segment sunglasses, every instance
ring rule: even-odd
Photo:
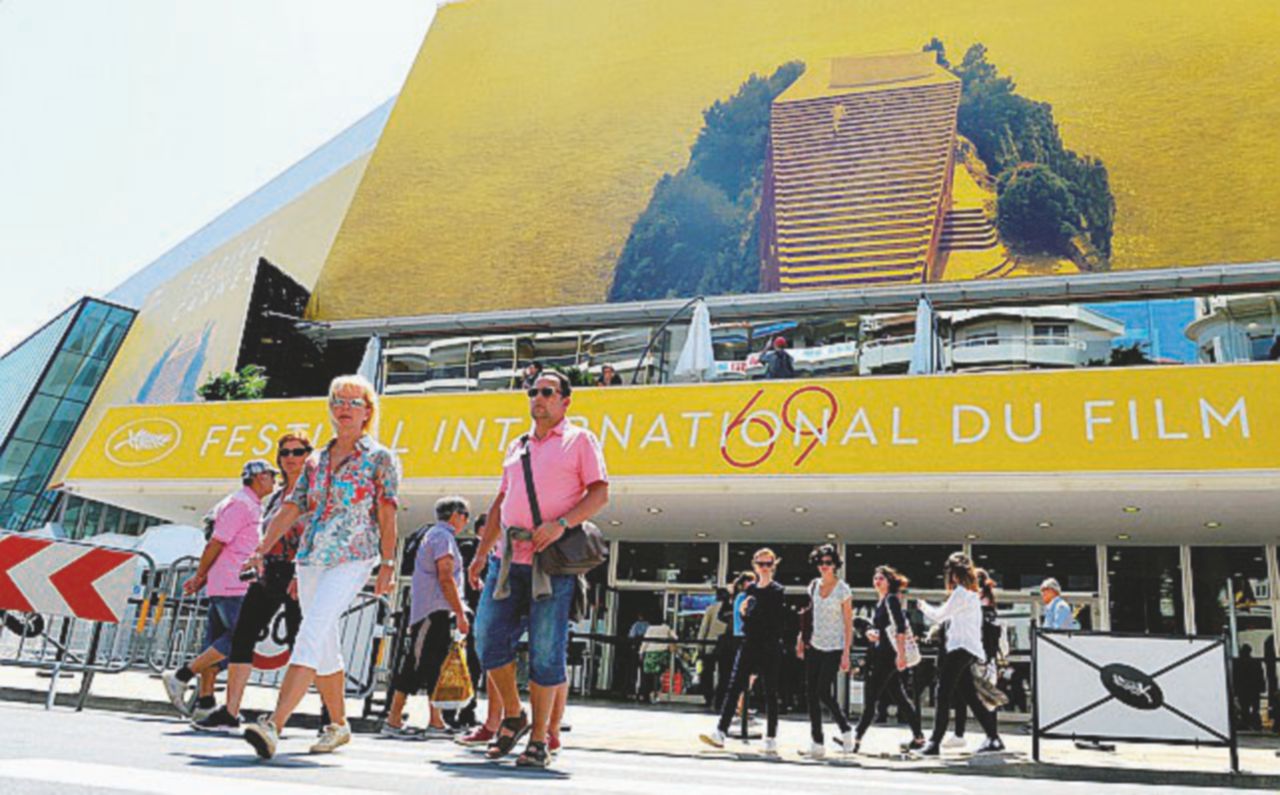
[[[364,398],[352,398],[332,397],[330,400],[330,406],[337,408],[366,408],[369,404]]]
[[[309,447],[302,447],[300,448],[291,448],[281,449],[278,454],[281,458],[300,457],[306,457],[313,449]]]
[[[836,566],[834,559],[827,559],[822,559],[817,562],[817,566]]]
[[[752,562],[756,567],[763,568],[771,568],[775,566],[775,561],[771,560],[756,560]]]
[[[544,387],[540,388],[531,388],[527,390],[527,394],[531,399],[540,395],[544,398],[549,398],[559,393],[556,389],[548,387]]]

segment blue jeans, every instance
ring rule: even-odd
[[[206,627],[205,648],[214,648],[226,658],[230,656],[234,630],[237,623],[244,596],[210,596]]]
[[[552,576],[552,596],[539,600],[532,600],[532,569],[531,565],[511,564],[509,574],[510,596],[502,600],[493,600],[500,564],[496,558],[491,558],[477,613],[474,631],[476,646],[482,668],[489,672],[516,661],[517,647],[527,618],[531,683],[544,687],[552,687],[565,683],[570,610],[576,587],[576,577],[569,575]]]

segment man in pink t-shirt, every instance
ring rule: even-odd
[[[271,493],[274,488],[277,470],[264,459],[254,459],[243,465],[241,476],[242,488],[224,498],[213,510],[213,532],[203,552],[195,575],[183,584],[184,593],[191,596],[204,587],[209,604],[206,627],[205,648],[192,662],[176,671],[162,674],[162,680],[170,700],[181,714],[187,714],[186,687],[196,675],[200,676],[199,698],[191,716],[198,721],[214,710],[214,688],[217,671],[230,652],[232,636],[249,582],[239,578],[245,562],[259,544],[263,497]]]
[[[562,536],[566,530],[595,516],[608,503],[608,484],[604,458],[595,434],[565,420],[572,390],[567,378],[561,373],[545,369],[528,392],[534,430],[509,445],[498,494],[487,513],[487,523],[469,573],[474,587],[480,587],[481,571],[488,565],[474,630],[479,659],[502,703],[504,716],[488,753],[491,760],[506,755],[525,732],[532,732],[517,765],[545,767],[549,763],[548,730],[558,721],[552,713],[567,693],[566,666],[569,619],[577,578],[570,575],[541,575],[541,567],[533,565],[535,556]],[[516,648],[527,617],[528,625],[532,722],[521,708],[515,673]],[[535,525],[521,460],[527,446],[541,522]],[[497,554],[510,559],[488,561],[489,552],[495,551],[501,533],[504,542]]]

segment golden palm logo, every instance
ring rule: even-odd
[[[155,463],[165,458],[175,450],[181,437],[181,431],[177,424],[168,419],[158,418],[132,420],[118,428],[107,439],[104,452],[108,459],[121,466],[135,467]]]

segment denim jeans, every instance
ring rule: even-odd
[[[482,667],[489,672],[516,661],[518,643],[527,623],[529,638],[530,681],[542,687],[553,687],[565,682],[570,611],[576,587],[576,577],[569,575],[552,576],[552,595],[539,601],[532,598],[532,569],[531,565],[511,564],[509,574],[510,596],[501,600],[493,600],[500,566],[498,558],[491,558],[477,613],[474,631],[478,653]]]
[[[214,648],[225,657],[230,657],[233,634],[243,602],[244,596],[210,596],[206,627],[205,648]]]

